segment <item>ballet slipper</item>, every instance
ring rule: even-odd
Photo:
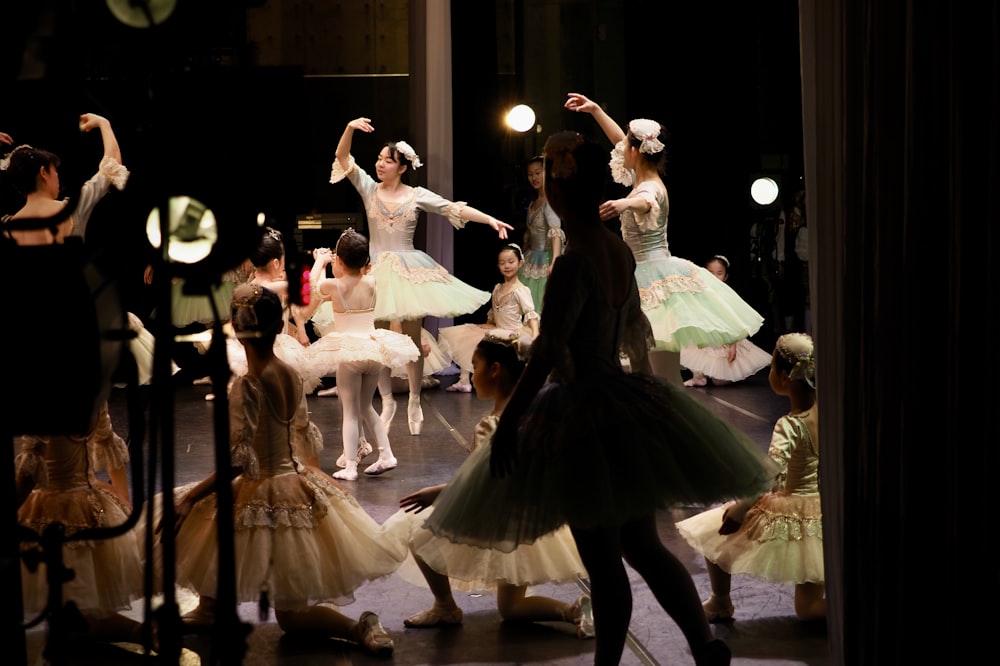
[[[578,637],[582,639],[594,638],[595,633],[592,602],[589,595],[585,594],[579,596],[570,608],[566,619],[576,625]]]
[[[358,477],[357,469],[358,465],[357,461],[348,461],[344,469],[339,470],[332,475],[334,479],[352,481],[356,481]]]
[[[339,397],[338,387],[334,386],[329,388],[319,390],[316,394],[319,397]]]
[[[364,470],[365,474],[374,476],[379,475],[389,470],[394,469],[398,466],[398,461],[393,457],[384,458],[381,454],[378,460]]]
[[[428,628],[442,626],[452,626],[461,625],[463,620],[463,611],[458,606],[448,609],[440,608],[436,605],[430,609],[422,611],[404,619],[404,626],[414,628]]]
[[[360,436],[356,460],[359,465],[364,459],[374,451],[372,445],[362,436]],[[337,467],[342,468],[346,468],[346,456],[343,452],[338,458],[336,462]]]
[[[409,398],[408,407],[408,424],[411,435],[420,435],[424,419],[422,411],[420,394],[413,395],[411,394]]]
[[[447,387],[445,391],[452,392],[471,393],[472,389],[471,384],[465,384],[456,382]]]
[[[358,643],[374,655],[378,657],[386,657],[392,655],[394,648],[392,639],[379,620],[378,615],[370,611],[365,611],[360,617],[357,627],[358,635]]]
[[[708,600],[703,603],[703,607],[708,623],[719,623],[732,622],[734,614],[734,607],[728,596],[721,599],[713,594]]]

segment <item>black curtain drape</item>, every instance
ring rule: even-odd
[[[806,182],[810,205],[812,287],[818,360],[824,514],[831,651],[835,665],[980,663],[981,655],[995,654],[989,631],[976,625],[993,614],[1000,594],[1000,567],[990,545],[998,514],[993,489],[1000,437],[995,430],[997,356],[993,333],[998,310],[997,229],[1000,217],[1000,13],[997,2],[916,2],[873,0],[800,0]]]

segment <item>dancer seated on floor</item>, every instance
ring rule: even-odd
[[[283,324],[281,299],[272,291],[255,283],[235,288],[232,312],[232,325],[247,352],[248,371],[234,381],[230,396],[230,430],[234,477],[232,481],[237,602],[257,602],[263,588],[267,590],[279,626],[286,632],[337,638],[357,643],[376,656],[391,655],[394,644],[375,613],[365,610],[357,621],[343,615],[334,604],[351,603],[354,591],[364,583],[393,573],[407,555],[405,543],[387,539],[381,527],[330,477],[299,463],[293,452],[319,449],[315,444],[305,445],[301,441],[322,438],[318,428],[309,420],[305,393],[298,373],[274,355],[274,341]],[[217,476],[214,472],[181,493],[176,506],[176,584],[200,594],[199,606],[181,618],[191,629],[203,629],[215,622],[218,579]],[[162,530],[162,519],[156,522],[156,533]],[[265,543],[268,553],[258,552]]]
[[[574,581],[587,575],[570,532],[565,526],[529,545],[522,545],[511,553],[462,545],[436,536],[420,526],[433,509],[433,501],[447,489],[447,483],[424,488],[400,499],[402,510],[386,522],[387,531],[403,531],[408,534],[413,559],[435,598],[433,607],[404,619],[407,627],[427,627],[462,624],[463,613],[452,596],[452,583],[463,589],[496,591],[498,609],[504,620],[529,622],[562,621],[574,624],[579,638],[594,637],[593,617],[589,595],[581,595],[572,604],[548,597],[527,594],[529,583]],[[476,428],[471,456],[456,472],[455,479],[460,478],[478,458],[489,457],[490,441],[500,414],[510,396],[524,366],[514,345],[509,341],[482,339],[473,353],[473,380],[479,399],[494,399],[493,411],[481,419]],[[409,571],[404,566],[399,572],[405,579]]]
[[[514,243],[507,243],[499,252],[497,266],[505,281],[494,286],[491,299],[491,308],[484,324],[465,324],[441,328],[438,334],[446,350],[459,366],[461,373],[459,379],[448,387],[446,391],[471,392],[472,356],[478,342],[486,337],[497,339],[512,340],[522,347],[528,347],[539,332],[539,316],[535,309],[530,289],[520,282],[518,275],[524,261],[520,246]]]
[[[677,523],[678,532],[697,551],[705,557],[713,595],[703,604],[709,622],[733,621],[734,609],[730,594],[732,574],[746,574],[775,583],[795,585],[794,607],[797,616],[805,621],[826,618],[821,504],[819,486],[818,409],[816,404],[814,350],[812,338],[805,333],[789,333],[780,337],[776,343],[769,378],[770,385],[775,394],[789,398],[791,411],[776,421],[768,453],[779,469],[772,490],[759,497],[730,503],[707,510]]]

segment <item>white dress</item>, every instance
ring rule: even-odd
[[[533,336],[527,322],[541,318],[535,309],[530,289],[521,283],[503,294],[504,283],[495,285],[491,299],[491,308],[487,316],[487,322],[492,328],[485,328],[477,324],[463,324],[440,328],[439,338],[445,350],[463,371],[471,372],[473,353],[477,344],[485,337],[509,341],[517,341],[519,345],[530,345]]]

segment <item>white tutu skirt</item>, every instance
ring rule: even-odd
[[[822,583],[825,579],[822,532],[822,517],[819,495],[790,495],[768,492],[748,511],[739,531],[729,535],[718,535],[726,505],[718,506],[676,523],[679,534],[699,553],[731,574],[745,574],[774,583]]]
[[[770,365],[773,356],[747,339],[735,343],[736,351],[734,360],[729,362],[727,346],[698,348],[686,347],[680,351],[680,362],[682,366],[692,371],[700,372],[710,378],[735,382],[744,380]]]
[[[143,597],[143,566],[139,533],[133,529],[122,535],[107,539],[92,539],[68,542],[62,547],[63,565],[75,572],[74,578],[62,585],[63,602],[72,601],[83,611],[107,613],[129,609],[133,602]],[[58,522],[65,526],[67,534],[94,527],[112,527],[126,523],[129,511],[113,493],[102,488],[85,487],[71,490],[62,489],[53,491],[35,489],[18,511],[18,522],[41,534],[51,523]],[[24,611],[35,615],[45,608],[49,592],[46,567],[43,563],[33,573],[22,562],[21,571]],[[23,541],[21,550],[28,550],[36,545]]]
[[[514,339],[520,340],[519,344],[530,346],[532,338],[530,328],[524,326],[519,330],[515,331],[497,328],[484,328],[476,324],[461,324],[439,329],[439,339],[444,349],[462,371],[471,372],[472,368],[472,357],[479,342],[485,338],[491,338],[508,341]]]
[[[386,329],[373,329],[366,332],[347,332],[331,331],[309,346],[306,353],[308,366],[318,370],[322,376],[334,376],[339,363],[354,362],[372,361],[388,367],[403,366],[418,359],[421,353],[409,336]]]
[[[532,544],[520,546],[511,552],[505,552],[456,543],[446,538],[437,537],[429,530],[422,527],[424,520],[434,511],[432,506],[418,514],[399,511],[386,521],[385,530],[407,536],[412,551],[434,570],[449,577],[453,589],[466,592],[495,592],[498,584],[533,585],[573,581],[588,576],[569,528],[565,526],[540,538]],[[397,571],[398,575],[412,584],[427,587],[427,582],[411,556]]]
[[[310,353],[310,347],[303,346],[295,337],[281,332],[275,339],[274,352],[276,356],[295,370],[302,380],[305,393],[309,394],[321,386],[324,375],[320,366],[315,363]],[[248,370],[245,347],[236,338],[226,337],[226,344],[227,359],[232,373],[237,376],[245,376]]]
[[[442,344],[426,329],[421,328],[421,352],[424,358],[423,371],[424,376],[434,375],[450,367],[453,359]],[[406,365],[391,366],[391,376],[404,379],[408,377]]]
[[[137,316],[130,312],[126,312],[129,329],[135,333],[135,338],[129,339],[128,344],[129,350],[135,360],[137,368],[139,385],[149,385],[152,380],[154,363],[155,337],[143,324]],[[171,362],[171,374],[175,373],[180,369],[175,363]]]
[[[450,318],[474,312],[491,298],[489,292],[477,289],[456,278],[427,254],[418,250],[406,251],[384,251],[378,255],[373,263],[372,274],[377,282],[377,296],[375,316],[379,320],[413,320],[430,316],[444,318]]]
[[[236,592],[238,602],[257,602],[263,589],[267,589],[272,606],[278,610],[300,610],[319,601],[327,601],[342,605],[353,602],[355,590],[365,583],[393,573],[407,556],[406,542],[391,539],[353,497],[318,473],[302,472],[255,479],[240,476],[233,481]],[[218,580],[217,505],[214,493],[196,504],[177,535],[176,581],[182,587],[189,588],[201,595],[216,596]]]

